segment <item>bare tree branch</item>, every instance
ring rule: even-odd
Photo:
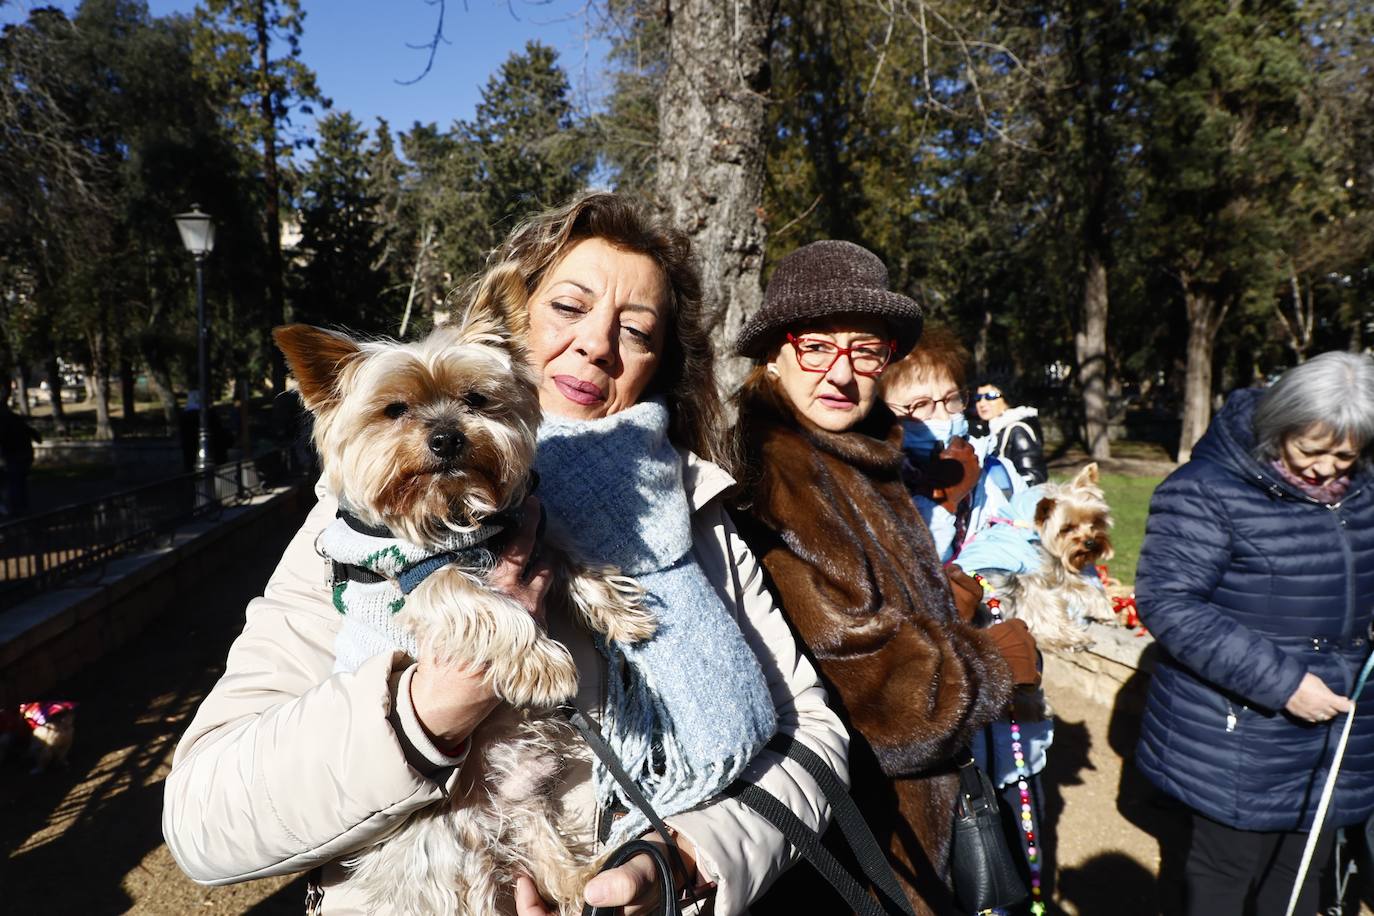
[[[411,80],[394,80],[398,85],[413,85],[425,77],[432,69],[437,52],[440,44],[451,44],[444,34],[444,24],[446,9],[446,0],[423,0],[427,5],[438,8],[438,15],[434,34],[429,42],[421,44],[407,43],[407,47],[416,50],[428,50],[428,55],[424,68],[421,73]],[[463,0],[464,12],[468,11],[467,0]]]

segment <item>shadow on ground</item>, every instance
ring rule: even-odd
[[[286,525],[275,538],[265,539],[253,556],[224,556],[222,570],[193,593],[185,594],[136,641],[54,689],[48,698],[78,701],[77,733],[68,767],[30,778],[19,762],[8,763],[0,776],[0,887],[4,888],[4,910],[11,913],[165,913],[245,911],[227,906],[235,893],[197,887],[175,870],[161,836],[162,786],[175,745],[201,700],[220,675],[230,642],[241,628],[246,601],[260,592],[295,528]],[[300,912],[304,890],[295,881],[251,910],[258,914]]]

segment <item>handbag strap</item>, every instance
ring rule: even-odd
[[[753,784],[737,783],[730,792],[771,823],[836,890],[856,913],[880,915],[897,913],[907,916],[915,916],[913,907],[900,886],[885,854],[837,774],[813,751],[790,735],[778,734],[770,741],[767,748],[798,762],[816,782],[830,806],[833,820],[840,828],[865,876],[877,889],[881,899],[875,901],[822,843],[819,833],[806,825],[770,793]]]
[[[775,827],[798,852],[843,898],[847,906],[860,916],[889,916],[886,912],[822,843],[820,835],[802,822],[773,795],[754,784],[744,783],[732,787],[728,793],[753,810]]]
[[[597,728],[578,707],[569,702],[557,709],[581,735],[593,752],[610,773],[628,801],[636,806],[645,816],[666,845],[668,862],[683,878],[688,894],[695,896],[691,888],[691,875],[685,865],[676,841],[671,832],[625,770],[614,752],[605,741]],[[672,884],[670,873],[667,884]]]
[[[838,824],[865,875],[886,899],[888,912],[894,910],[910,916],[914,916],[914,909],[899,883],[888,859],[855,802],[835,772],[815,751],[798,741],[793,736],[778,734],[769,744],[770,748],[798,762],[817,783],[831,807],[833,821]]]

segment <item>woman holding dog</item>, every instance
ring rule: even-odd
[[[886,268],[873,253],[845,241],[821,241],[803,247],[779,262],[767,286],[763,308],[741,329],[736,351],[757,361],[739,396],[739,432],[748,466],[739,517],[742,531],[770,575],[786,615],[816,661],[852,733],[851,769],[855,798],[879,838],[918,913],[946,913],[954,908],[947,882],[956,791],[955,754],[1008,705],[1012,677],[992,631],[976,631],[968,622],[977,599],[961,615],[931,539],[902,481],[902,426],[877,397],[879,378],[890,363],[910,350],[921,334],[922,313],[915,301],[888,289]],[[790,912],[827,912],[824,896],[801,875],[767,899]],[[1005,654],[1034,656],[1023,627]]]
[[[1135,588],[1141,619],[1165,651],[1151,680],[1136,764],[1153,783],[1191,809],[1191,840],[1185,867],[1187,915],[1284,914],[1357,674],[1370,651],[1370,626],[1374,616],[1374,479],[1367,464],[1374,439],[1374,360],[1365,355],[1330,351],[1288,371],[1269,389],[1235,392],[1182,465],[1153,494]],[[1295,912],[1316,913],[1319,874],[1330,853],[1334,828],[1364,822],[1374,811],[1374,716],[1357,714],[1330,810]]]
[[[673,830],[688,872],[678,880],[714,896],[713,913],[741,914],[796,855],[770,824],[722,791],[739,775],[759,783],[812,828],[823,829],[829,813],[820,791],[800,767],[761,747],[776,731],[793,735],[844,775],[846,738],[816,677],[762,583],[762,572],[723,511],[722,496],[731,486],[720,436],[720,412],[699,286],[687,239],[614,194],[593,194],[536,217],[511,233],[475,296],[480,304],[518,274],[526,301],[508,320],[528,352],[545,418],[539,449],[540,498],[550,519],[591,562],[615,563],[638,577],[659,620],[659,634],[631,650],[599,643],[543,607],[549,573],[534,547],[539,508],[527,503],[523,526],[498,561],[487,582],[520,603],[569,649],[581,675],[577,705],[592,714],[636,781]],[[340,620],[313,544],[337,511],[327,497],[311,513],[261,597],[249,605],[247,626],[231,651],[225,674],[206,699],[178,750],[167,784],[164,831],[177,861],[196,881],[224,883],[323,867],[323,912],[331,914],[365,910],[343,860],[385,837],[411,814],[465,790],[463,759],[498,702],[483,675],[416,652],[380,651],[351,671],[337,672]],[[590,751],[568,762],[557,792],[565,809],[581,817],[581,837],[590,848],[602,834],[616,842],[638,815],[612,818],[620,800],[609,779],[594,779]],[[645,855],[588,882],[586,902],[641,914],[655,901],[657,875]],[[518,916],[538,916],[555,911],[530,879],[521,876],[509,890]],[[666,708],[672,720],[655,719],[636,751],[632,726]],[[625,705],[646,689],[653,703]]]

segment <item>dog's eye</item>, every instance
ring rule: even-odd
[[[1062,535],[1067,535],[1073,532],[1074,526],[1070,525],[1066,525],[1061,528],[1060,533]]]
[[[403,416],[408,412],[408,405],[403,402],[393,402],[384,407],[384,415],[391,419],[398,419]]]
[[[465,404],[470,408],[475,409],[481,409],[487,406],[489,402],[488,397],[478,392],[473,391],[466,394],[463,399]]]

